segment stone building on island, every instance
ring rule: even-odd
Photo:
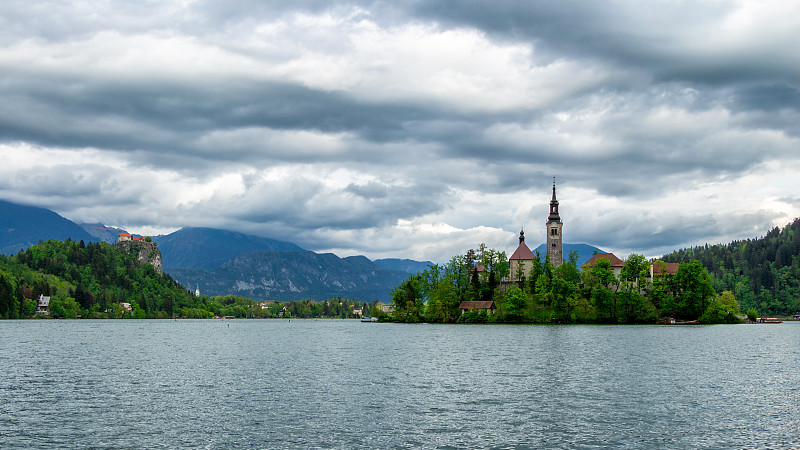
[[[553,266],[560,266],[563,262],[563,234],[562,230],[563,226],[559,212],[559,203],[556,196],[556,186],[554,179],[552,191],[552,198],[550,202],[550,211],[546,225],[546,255]],[[524,230],[520,230],[519,245],[509,259],[509,267],[510,281],[523,281],[531,271],[535,257],[533,253],[525,243]]]
[[[525,243],[524,230],[521,230],[519,237],[519,245],[509,259],[509,274],[511,281],[523,281],[531,271],[535,257],[533,253]]]
[[[561,221],[558,209],[559,203],[556,197],[556,187],[554,178],[553,185],[552,198],[550,202],[550,212],[546,223],[547,231],[547,241],[546,239],[547,253],[551,264],[556,267],[563,263],[563,237],[562,232],[563,222]]]
[[[559,202],[556,195],[556,187],[554,178],[548,218],[546,224],[546,255],[540,255],[540,259],[547,256],[552,266],[557,267],[564,263],[563,244],[563,222],[560,217],[559,210]],[[520,231],[518,246],[509,259],[509,278],[505,281],[512,282],[521,282],[527,278],[533,266],[535,255],[525,243],[524,231]],[[625,265],[624,261],[612,253],[596,253],[579,267],[584,270],[590,270],[602,257],[610,261],[610,267],[615,277],[619,278]],[[647,277],[654,280],[658,277],[676,274],[680,263],[667,263],[659,262],[659,264],[651,264]]]

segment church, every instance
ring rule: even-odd
[[[546,225],[546,243],[547,255],[552,265],[557,267],[563,263],[563,232],[562,234],[563,223],[559,214],[559,203],[556,196],[556,187],[554,179],[552,191],[552,198],[550,202],[550,211]],[[525,243],[524,230],[520,230],[519,245],[512,255],[509,259],[509,270],[511,281],[521,281],[530,273],[535,257],[533,253]]]
[[[552,266],[556,267],[564,264],[563,245],[563,224],[559,212],[559,202],[556,196],[556,187],[554,178],[548,219],[546,223],[546,254],[539,257],[547,256]],[[536,256],[525,243],[524,230],[521,230],[519,236],[519,245],[509,259],[509,276],[508,281],[515,282],[524,281],[530,273]],[[620,278],[625,262],[612,253],[597,252],[579,267],[584,270],[591,269],[599,259],[604,258],[610,262],[610,267],[615,277]],[[676,275],[679,263],[663,263],[657,264],[651,264],[647,276],[652,279],[659,276]]]

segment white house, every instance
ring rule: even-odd
[[[45,296],[42,294],[40,294],[37,304],[36,314],[46,315],[50,314],[49,304],[50,300],[50,296]]]

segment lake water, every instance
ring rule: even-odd
[[[171,448],[182,447],[219,448],[620,448],[779,448],[800,446],[800,324],[692,326],[464,326],[379,324],[337,320],[149,320],[0,321],[0,448]]]

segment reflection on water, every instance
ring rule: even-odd
[[[636,447],[800,447],[800,324],[672,327],[646,326],[460,326],[379,324],[337,320],[75,321],[0,321],[0,447],[98,447],[102,448],[183,447],[228,448],[320,447],[324,448],[451,447],[542,448],[631,446]]]

